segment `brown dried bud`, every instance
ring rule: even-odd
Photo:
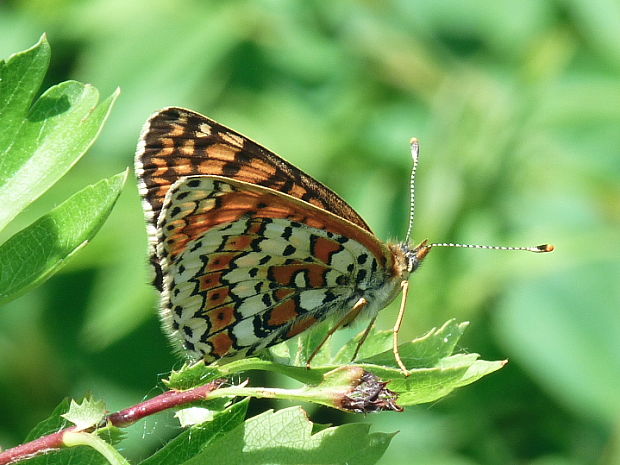
[[[366,413],[382,411],[395,411],[402,412],[403,408],[397,405],[396,402],[398,395],[394,392],[386,388],[388,383],[383,381],[371,372],[364,371],[361,377],[358,384],[352,391],[345,395],[341,402],[341,408],[355,413]]]

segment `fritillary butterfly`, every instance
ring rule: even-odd
[[[402,291],[406,295],[409,274],[415,271],[433,246],[448,245],[423,243],[413,248],[408,242],[384,243],[377,238],[363,219],[337,194],[270,151],[240,134],[200,114],[182,108],[166,108],[153,115],[146,123],[138,146],[135,163],[148,229],[151,264],[155,272],[154,284],[161,293],[161,315],[164,326],[175,346],[193,358],[212,362],[224,357],[246,356],[288,339],[328,318],[334,320],[333,330],[361,316],[373,318]],[[551,251],[551,245],[524,249],[538,252]],[[415,139],[412,144],[415,171],[418,150]],[[397,327],[402,319],[404,297]],[[402,368],[398,355],[395,342],[395,355]]]

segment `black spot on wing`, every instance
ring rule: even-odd
[[[296,252],[296,248],[290,244],[288,244],[284,250],[283,252],[283,256],[288,256],[293,254]]]

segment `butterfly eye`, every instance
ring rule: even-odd
[[[419,267],[431,248],[427,241],[427,239],[414,248],[410,248],[408,244],[402,243],[399,245],[403,253],[406,263],[406,268],[408,273],[412,273],[419,268]]]

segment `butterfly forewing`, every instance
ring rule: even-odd
[[[182,341],[185,351],[210,361],[232,354],[250,354],[291,337],[329,316],[336,317],[351,309],[363,293],[372,292],[385,284],[390,264],[386,262],[387,250],[372,235],[330,213],[291,197],[259,186],[215,176],[195,176],[181,179],[169,191],[158,222],[158,256],[165,277],[163,297],[164,321],[174,341]]]
[[[139,180],[139,187],[143,200],[152,248],[155,248],[155,227],[166,193],[172,184],[181,177],[196,175],[216,175],[260,185],[292,196],[342,217],[363,229],[370,231],[368,225],[347,203],[331,190],[270,151],[240,134],[200,114],[180,108],[167,108],[153,115],[144,127],[136,155],[136,170]],[[155,284],[160,288],[161,274],[156,257],[152,252],[152,260],[157,275]]]

